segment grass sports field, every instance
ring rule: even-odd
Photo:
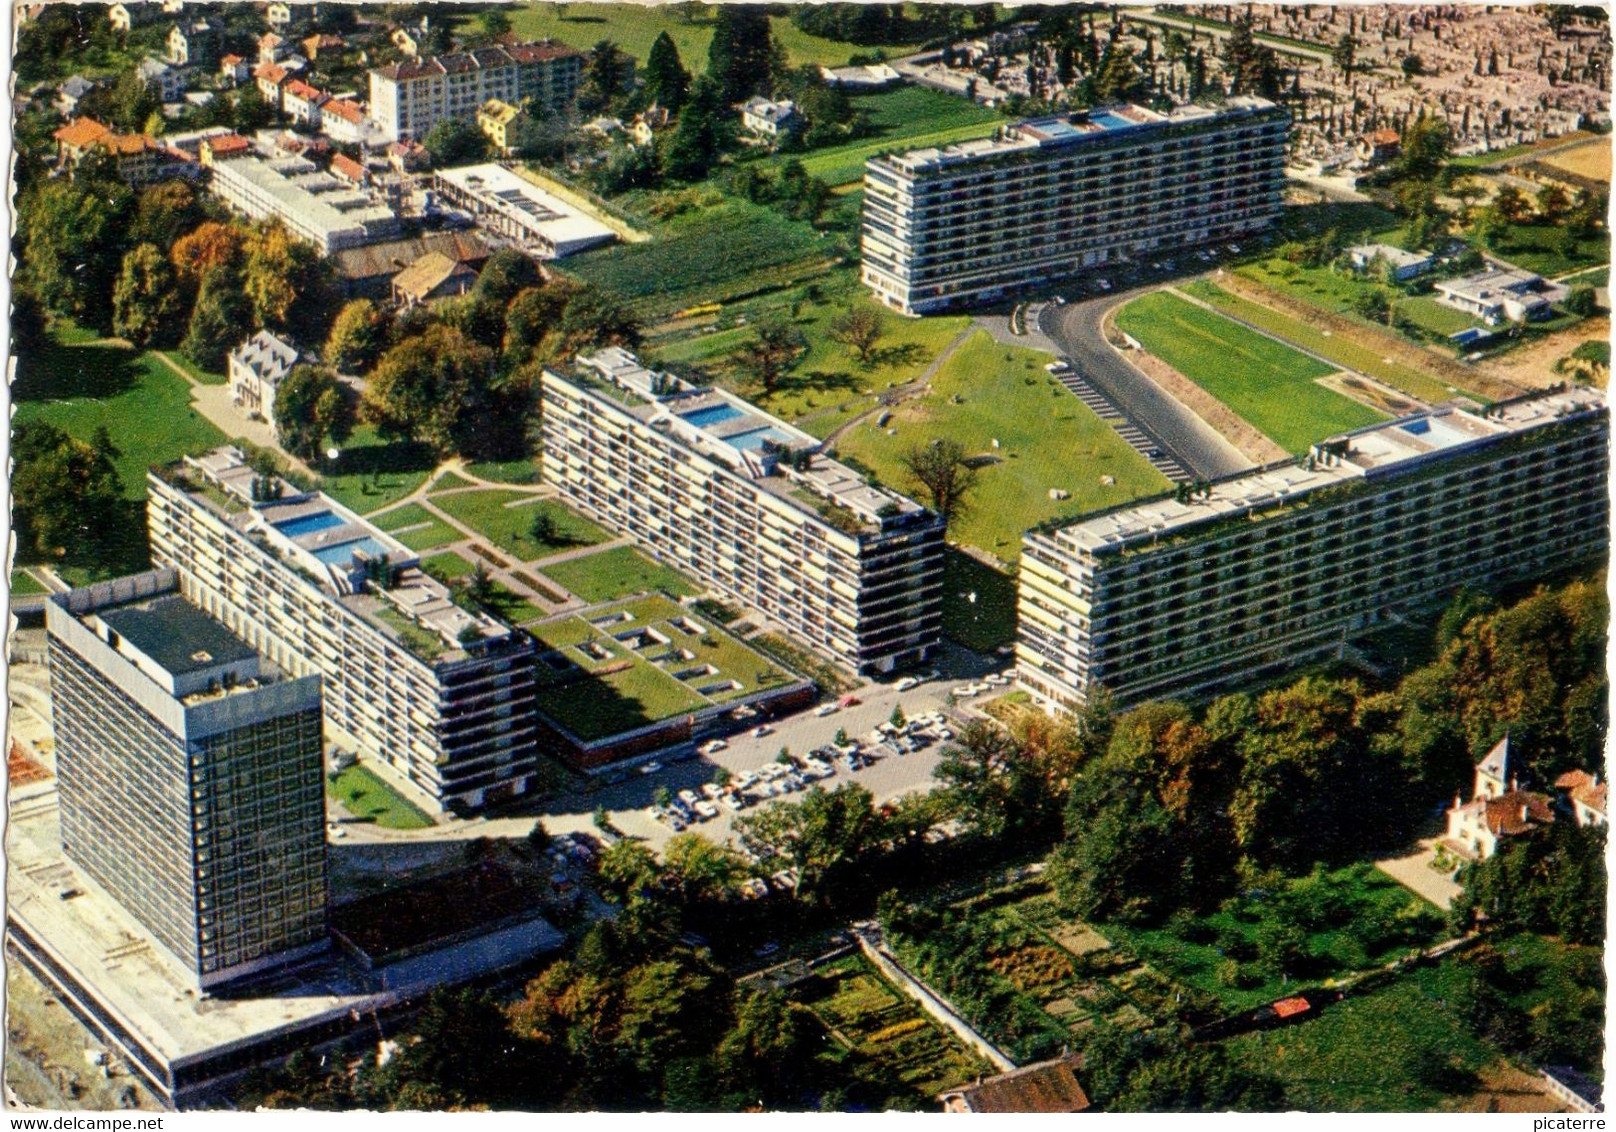
[[[733,637],[664,597],[650,596],[611,607],[531,627],[530,632],[551,650],[540,666],[539,710],[587,742],[738,698],[793,679],[784,670]]]
[[[1117,327],[1140,342],[1145,349],[1190,378],[1284,448],[1299,454],[1319,439],[1386,419],[1379,413],[1316,384],[1316,379],[1334,371],[1329,366],[1178,296],[1154,291],[1127,304],[1116,314]]]
[[[698,587],[678,572],[654,562],[631,547],[622,546],[556,563],[544,569],[542,574],[588,603],[608,601],[622,596],[659,590],[682,596],[698,593]]]
[[[842,436],[836,447],[871,468],[882,481],[906,492],[914,489],[900,462],[907,450],[944,437],[960,441],[967,453],[983,462],[967,513],[955,518],[951,535],[1007,561],[1019,557],[1021,532],[1046,519],[1074,515],[1165,490],[1169,482],[1092,412],[1044,372],[1047,353],[997,344],[985,331],[978,331],[942,366],[925,395],[896,408],[885,428],[867,420]],[[1050,489],[1069,491],[1069,499],[1051,500]]]

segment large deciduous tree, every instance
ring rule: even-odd
[[[336,379],[329,370],[309,365],[297,365],[281,383],[276,394],[273,409],[279,439],[286,451],[305,460],[316,460],[329,442],[341,445],[351,435],[355,421],[355,397],[351,389]]]
[[[929,444],[913,446],[900,458],[900,462],[918,489],[924,492],[932,509],[949,522],[965,512],[969,505],[969,495],[975,485],[978,473],[968,462],[964,447],[953,439],[938,439]]]
[[[328,362],[340,371],[351,373],[362,372],[373,366],[385,344],[386,336],[386,318],[375,303],[368,299],[355,299],[344,305],[333,322],[325,351]]]
[[[374,425],[386,437],[424,440],[441,455],[481,453],[486,436],[482,434],[497,398],[493,397],[494,351],[474,342],[454,328],[438,324],[400,342],[382,356],[370,378],[361,405],[361,417]]]
[[[876,347],[885,332],[885,324],[881,313],[873,307],[861,304],[854,304],[833,318],[830,327],[830,335],[849,350],[863,366],[871,364]]]
[[[174,345],[184,328],[184,302],[173,267],[155,245],[143,242],[124,256],[121,272],[113,290],[113,331],[139,348]]]
[[[754,382],[768,393],[778,388],[785,374],[807,348],[806,340],[801,331],[784,319],[776,317],[766,319],[758,325],[755,335],[740,351],[739,360],[741,367]]]

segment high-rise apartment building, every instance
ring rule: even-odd
[[[1304,458],[1217,482],[1205,492],[1192,491],[1089,516],[1025,536],[1019,582],[1019,681],[1045,705],[1076,707],[1102,686],[1122,704],[1166,694],[1207,692],[1288,670],[1328,654],[1397,611],[1444,599],[1459,587],[1504,585],[1597,559],[1609,552],[1609,412],[1601,390],[1575,388],[1502,402],[1481,413],[1446,407],[1352,432],[1315,445]]]
[[[547,369],[543,375],[544,474],[570,502],[615,529],[635,537],[644,548],[774,622],[798,640],[862,672],[884,671],[931,656],[940,635],[944,522],[909,498],[876,486],[821,452],[819,441],[722,390],[693,386],[671,375],[652,372],[621,348],[581,359],[567,377]]]
[[[475,123],[480,106],[492,99],[520,106],[532,98],[549,110],[560,111],[572,103],[583,75],[584,53],[557,41],[544,41],[506,46],[494,46],[420,60],[407,60],[370,71],[369,114],[389,142],[408,136],[419,141],[442,118]]]
[[[313,954],[328,946],[325,817],[319,676],[288,678],[215,618],[181,596],[173,570],[157,570],[51,596],[46,605],[62,841],[67,858],[122,906],[204,990]]]
[[[982,301],[1142,254],[1165,252],[1260,232],[1279,214],[1290,118],[1285,110],[1259,98],[1235,97],[1217,109],[1188,104],[1165,114],[1130,105],[1037,119],[1004,127],[996,137],[869,159],[866,166],[862,235],[862,279],[879,300],[909,315]]]
[[[419,555],[330,498],[247,468],[238,449],[224,448],[149,475],[148,521],[154,562],[176,570],[183,593],[283,669],[324,676],[325,723],[332,741],[354,749],[415,794],[442,809],[472,809],[528,792],[538,775],[533,709],[535,641],[500,621],[455,605],[446,586],[420,570]]]

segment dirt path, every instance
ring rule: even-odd
[[[825,437],[822,443],[824,448],[833,448],[837,440],[854,426],[883,411],[890,409],[903,402],[923,395],[941,368],[979,327],[973,324],[959,333],[915,379],[905,384],[891,387],[885,392],[895,398],[889,403],[879,400],[872,408],[844,422]]]

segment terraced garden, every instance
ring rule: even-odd
[[[632,547],[620,546],[555,563],[542,570],[542,575],[588,603],[605,602],[633,594],[661,591],[684,597],[698,592],[699,587],[683,575],[648,558]]]

